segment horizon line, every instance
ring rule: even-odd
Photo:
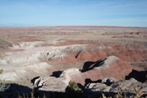
[[[0,26],[0,28],[28,28],[41,27],[125,27],[138,28],[147,28],[147,26],[117,26],[103,25],[55,25],[53,26]]]

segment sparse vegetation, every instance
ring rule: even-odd
[[[136,96],[133,98],[141,98],[142,97],[144,93],[138,88],[135,88]]]
[[[9,88],[10,85],[6,84],[4,80],[0,80],[0,92],[2,92]],[[4,73],[3,72],[3,69],[0,69],[0,74]]]
[[[120,92],[115,95],[112,97],[113,96],[106,97],[106,95],[102,94],[102,98],[147,98],[145,97],[141,97],[145,94],[138,88],[135,88],[135,93],[136,91],[135,96],[127,96],[127,93],[126,95],[127,92]]]
[[[66,94],[67,98],[83,98],[84,96],[83,91],[79,88],[78,84],[73,81],[70,81],[69,84],[66,89]]]
[[[4,73],[3,72],[3,69],[0,69],[0,74]]]
[[[10,85],[5,83],[5,81],[0,80],[0,92],[2,92],[6,90],[10,87]]]

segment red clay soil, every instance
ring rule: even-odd
[[[104,58],[108,56],[114,55],[115,56],[125,61],[130,62],[140,62],[147,61],[147,50],[141,47],[142,46],[134,45],[125,45],[109,44],[110,45],[106,44],[107,45],[103,44],[95,43],[97,44],[86,43],[88,44],[86,48],[87,49],[82,50],[78,50],[78,51],[71,50],[70,52],[68,51],[63,51],[68,55],[66,56],[61,58],[59,57],[60,58],[51,59],[52,62],[71,62],[88,61],[93,61]],[[112,47],[110,48],[106,48],[102,49],[96,48],[98,47],[101,46]],[[74,42],[70,44],[77,44],[80,42],[76,41],[78,42],[72,41]],[[60,45],[63,45],[64,41],[63,43]],[[67,42],[68,44],[70,43],[68,42]],[[81,45],[81,42],[80,43]]]
[[[91,60],[89,61],[94,60],[101,59],[107,57],[106,53],[102,50],[98,51],[90,50],[85,50],[83,51],[79,52],[81,51],[71,52],[65,53],[68,55],[66,56],[62,58],[63,57],[59,58],[52,59],[49,61],[56,62],[71,62],[71,63],[83,61],[87,61]]]
[[[31,39],[21,39],[16,41],[19,42],[33,42],[40,41],[42,40],[35,38],[37,39],[33,38]]]

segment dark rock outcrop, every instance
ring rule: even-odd
[[[121,93],[125,93],[127,97],[128,96],[133,96],[133,97],[138,93],[137,90],[143,92],[145,94],[147,94],[147,85],[140,82],[139,82],[133,78],[129,79],[131,80],[125,80],[117,81],[113,82],[110,86],[105,85],[107,84],[101,83],[90,83],[86,85],[85,89],[85,93],[88,93],[86,94],[93,96],[91,95],[95,96],[93,95],[97,94],[101,95],[102,93],[105,94],[106,94],[110,96],[114,96],[116,94]],[[92,96],[91,98],[93,98]]]

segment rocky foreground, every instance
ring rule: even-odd
[[[91,98],[109,96],[113,96],[117,95],[121,96],[134,97],[136,96],[141,97],[145,97],[147,94],[147,39],[147,28],[128,28],[114,27],[114,29],[107,27],[80,27],[67,27],[69,28],[61,27],[56,27],[54,28],[0,28],[0,33],[2,37],[0,39],[0,68],[1,70],[0,79],[5,81],[9,86],[3,90],[5,92],[0,92],[0,96],[3,98],[13,98],[25,96],[31,98],[31,91],[33,94],[33,96],[37,96],[44,97],[44,93],[47,98],[59,98],[70,97],[74,98],[76,97]]]

